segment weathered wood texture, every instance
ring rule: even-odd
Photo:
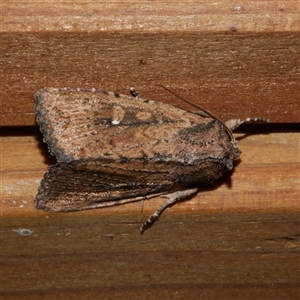
[[[299,281],[300,218],[299,183],[300,161],[298,124],[283,125],[283,130],[272,124],[243,126],[246,131],[254,127],[256,134],[242,138],[239,145],[243,152],[241,159],[230,179],[229,175],[214,186],[204,188],[200,193],[188,201],[181,202],[166,211],[155,225],[141,236],[139,232],[140,225],[165,199],[158,198],[144,202],[143,213],[139,202],[109,208],[73,213],[50,214],[34,209],[34,197],[43,174],[56,159],[50,157],[38,128],[11,127],[1,128],[1,172],[0,299],[256,299],[298,299],[300,294]],[[127,94],[131,86],[135,87],[142,96],[190,109],[191,108],[155,85],[160,84],[170,87],[179,94],[211,111],[224,120],[236,117],[259,116],[269,118],[273,122],[299,122],[299,1],[241,1],[237,4],[230,1],[121,1],[86,2],[82,1],[31,1],[1,2],[0,22],[1,26],[1,98],[0,125],[36,125],[33,97],[36,92],[45,86],[77,86],[85,88],[100,88]]]
[[[295,299],[299,297],[300,202],[299,170],[300,164],[298,127],[292,125],[281,132],[272,132],[273,124],[253,126],[258,129],[250,135],[237,134],[241,137],[239,145],[243,152],[240,162],[229,180],[229,176],[214,186],[204,189],[192,199],[176,204],[165,212],[156,224],[142,235],[139,234],[139,225],[165,200],[159,198],[144,202],[144,210],[140,214],[141,202],[108,208],[74,213],[45,213],[34,208],[34,197],[43,174],[54,160],[47,153],[47,146],[41,142],[42,138],[37,129],[11,128],[2,128],[1,155],[1,295],[3,299],[163,299]],[[246,129],[254,127],[249,125]]]
[[[299,1],[243,1],[238,5],[230,1],[180,2],[182,1],[126,1],[121,4],[117,2],[91,2],[62,3],[57,1],[47,2],[10,1],[1,3],[1,84],[0,95],[2,104],[0,125],[36,125],[33,107],[33,96],[40,89],[46,86],[60,87],[65,86],[91,88],[100,88],[127,94],[132,85],[146,98],[185,106],[172,96],[155,85],[160,84],[170,87],[181,95],[211,111],[223,119],[263,115],[273,122],[299,122]]]

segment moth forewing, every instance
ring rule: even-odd
[[[50,148],[50,152],[56,156],[58,161],[67,162],[79,159],[106,158],[117,160],[121,157],[132,159],[140,159],[145,153],[150,159],[155,158],[155,153],[161,153],[165,156],[170,154],[171,142],[181,130],[211,123],[212,119],[159,102],[117,94],[95,90],[89,90],[46,88],[36,94],[36,109],[38,116],[38,121],[44,134],[44,138]]]

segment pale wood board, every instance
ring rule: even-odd
[[[159,198],[145,201],[142,214],[140,202],[108,208],[75,213],[64,213],[52,214],[34,209],[34,197],[43,174],[54,160],[47,155],[47,148],[37,130],[33,129],[22,135],[24,128],[14,134],[4,131],[1,142],[1,289],[3,299],[67,299],[89,298],[102,299],[156,299],[164,297],[178,299],[208,299],[296,299],[299,295],[299,269],[300,229],[299,170],[300,166],[299,147],[299,132],[268,132],[264,130],[242,137],[238,143],[244,154],[231,177],[231,187],[229,176],[214,186],[204,189],[192,199],[178,203],[164,213],[158,222],[143,235],[139,235],[139,225],[165,200]]]

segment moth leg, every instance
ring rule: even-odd
[[[131,87],[130,90],[131,95],[134,97],[138,98],[139,100],[139,95],[137,91],[136,92],[135,88]]]
[[[270,122],[267,119],[263,118],[247,118],[242,120],[240,119],[234,119],[226,121],[225,124],[232,132],[234,130],[244,123],[255,122]]]
[[[168,200],[151,215],[148,219],[140,228],[140,232],[142,235],[144,231],[153,225],[153,224],[167,207],[181,200],[190,196],[195,193],[200,189],[196,188],[192,188],[194,189],[181,190],[170,194],[164,195],[163,196],[168,198]]]

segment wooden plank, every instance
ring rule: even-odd
[[[1,59],[2,77],[0,125],[4,126],[17,125],[36,125],[35,120],[33,96],[40,89],[46,86],[60,87],[64,86],[96,88],[125,93],[133,86],[146,98],[171,103],[186,108],[179,100],[159,88],[156,84],[162,84],[171,88],[181,95],[211,111],[223,119],[262,115],[274,122],[299,122],[299,116],[299,10],[298,1],[242,1],[240,5],[234,5],[232,1],[202,2],[189,1],[184,3],[177,1],[151,2],[147,1],[103,2],[99,3],[81,2],[35,2],[20,1],[2,3],[1,27]]]
[[[230,179],[226,177],[214,186],[204,189],[190,200],[179,203],[167,210],[156,224],[143,235],[139,235],[139,225],[165,200],[158,198],[144,202],[144,210],[140,214],[141,202],[108,208],[74,213],[45,213],[34,208],[34,196],[43,174],[54,160],[47,155],[46,145],[41,142],[41,134],[34,128],[25,129],[2,128],[1,147],[1,183],[1,296],[5,299],[36,299],[41,296],[45,299],[69,299],[80,297],[114,299],[156,299],[164,297],[178,299],[198,299],[199,295],[212,299],[296,299],[299,295],[299,266],[298,262],[300,245],[299,232],[299,170],[300,166],[299,145],[300,136],[296,126],[278,132],[270,130],[270,125],[255,125],[256,130],[250,135],[238,134],[240,147],[243,151],[241,159]]]
[[[294,209],[298,207],[299,203],[298,195],[299,189],[299,132],[290,132],[253,134],[245,137],[241,133],[239,146],[242,150],[241,162],[237,165],[231,177],[229,175],[215,185],[206,188],[190,201],[186,201],[174,206],[171,211],[181,211],[199,209],[261,209],[272,210],[273,208]],[[2,138],[2,194],[2,215],[28,214],[41,215],[40,211],[36,212],[33,206],[33,201],[39,183],[50,164],[55,163],[55,158],[48,153],[46,144],[42,143],[42,136],[38,129],[27,129],[35,135],[19,136],[20,131],[27,132],[21,128],[17,131],[13,128],[2,129],[6,136]],[[124,213],[124,209],[136,213],[140,212],[140,202],[121,206],[93,210],[97,215],[103,211]],[[144,203],[144,213],[147,215],[157,208],[165,199],[158,198]],[[265,127],[269,129],[271,124],[256,126],[257,130]],[[288,128],[297,128],[297,125]],[[268,175],[269,181],[265,180]]]
[[[82,0],[77,1],[69,0],[62,2],[57,0],[47,1],[40,0],[33,2],[26,0],[15,2],[3,2],[1,20],[3,25],[2,30],[8,32],[52,31],[61,32],[71,32],[75,31],[88,32],[109,31],[138,31],[142,32],[173,31],[213,31],[217,32],[231,30],[250,32],[263,32],[270,31],[277,32],[298,31],[299,27],[297,15],[299,11],[298,2],[294,0],[288,1],[254,1],[244,0],[236,4],[231,1],[216,1],[210,0],[201,2],[193,0],[184,1],[174,0],[167,0],[156,2],[130,0],[120,1],[112,1],[90,2]]]

